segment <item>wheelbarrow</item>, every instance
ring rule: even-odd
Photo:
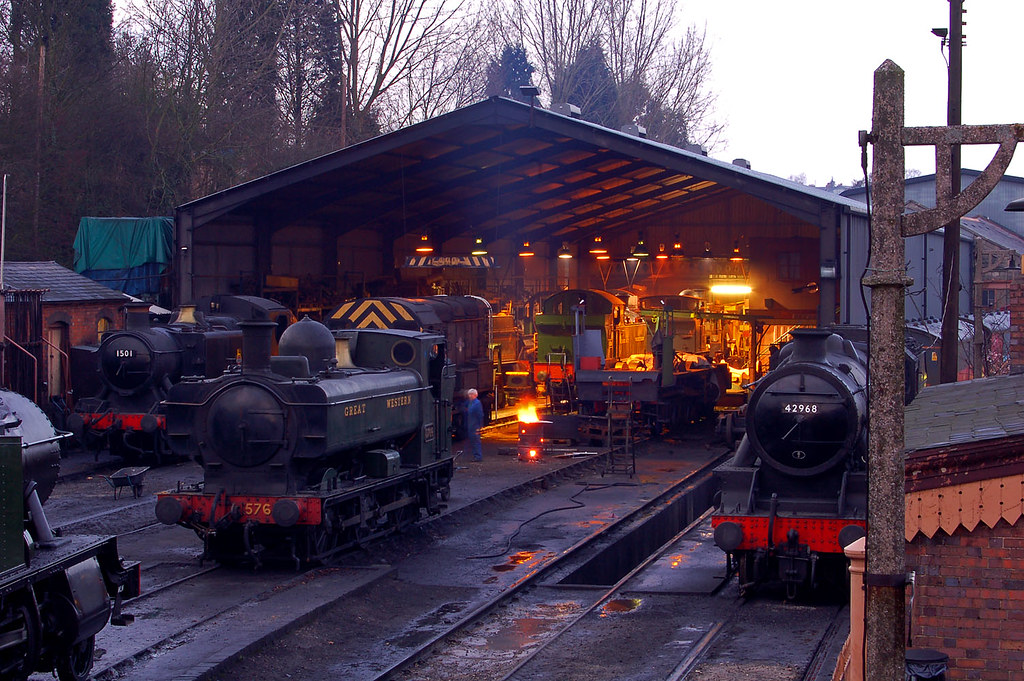
[[[129,467],[120,469],[109,476],[101,476],[112,488],[114,492],[114,498],[117,499],[125,487],[131,487],[134,498],[140,498],[145,474],[149,469],[148,465],[145,467]]]

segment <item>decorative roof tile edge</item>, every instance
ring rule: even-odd
[[[1002,477],[968,482],[936,488],[918,490],[905,494],[905,538],[909,543],[920,533],[930,540],[940,529],[951,536],[960,526],[971,533],[980,522],[993,529],[1001,518],[1013,526],[1024,513],[1024,473]]]

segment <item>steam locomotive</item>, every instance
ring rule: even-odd
[[[358,299],[344,303],[328,316],[327,325],[332,329],[398,329],[437,333],[446,337],[449,357],[456,365],[455,405],[453,425],[457,439],[464,439],[466,433],[461,404],[468,389],[476,387],[487,423],[496,400],[495,373],[496,361],[492,359],[492,348],[505,356],[515,357],[515,350],[497,345],[491,305],[484,299],[474,296],[455,295],[414,298],[385,297]]]
[[[57,536],[47,520],[42,506],[54,488],[59,470],[59,441],[63,438],[36,405],[19,394],[0,390],[0,678],[24,681],[35,671],[56,672],[61,681],[80,681],[88,677],[94,658],[95,635],[108,623],[126,624],[130,619],[120,613],[121,600],[140,594],[140,564],[120,561],[115,536]]]
[[[278,356],[270,357],[272,322],[243,322],[242,364],[213,379],[185,378],[171,389],[167,401],[167,435],[173,452],[194,455],[204,466],[204,482],[159,494],[155,513],[161,522],[193,529],[204,542],[204,559],[255,563],[282,558],[296,563],[326,562],[339,551],[400,528],[420,518],[423,511],[435,515],[447,498],[454,469],[449,432],[455,377],[454,366],[448,359],[445,338],[439,334],[397,330],[360,329],[335,331],[307,318],[289,327],[281,337]]]
[[[715,543],[729,554],[731,566],[737,570],[742,593],[764,581],[784,584],[789,596],[830,583],[842,584],[847,570],[843,548],[866,533],[867,491],[867,356],[864,344],[828,330],[800,329],[791,332],[794,340],[781,349],[774,367],[757,384],[746,407],[745,432],[733,459],[715,470],[721,484],[721,497],[712,516]],[[909,380],[906,402],[916,395],[917,380]],[[913,374],[917,359],[907,354],[908,371]]]
[[[98,347],[81,347],[73,349],[72,382],[78,394],[91,396],[78,398],[67,421],[68,428],[90,449],[108,448],[113,455],[128,459],[152,458],[159,464],[167,450],[165,438],[165,419],[160,406],[170,387],[184,376],[194,375],[211,377],[221,374],[227,365],[234,362],[241,347],[241,333],[237,322],[244,319],[270,319],[278,325],[278,337],[292,319],[290,311],[274,301],[248,296],[214,296],[200,301],[198,305],[183,306],[174,322],[154,326],[151,322],[148,303],[129,307],[125,329],[106,334]]]

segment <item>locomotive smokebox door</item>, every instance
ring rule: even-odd
[[[365,452],[362,457],[365,475],[376,478],[386,478],[398,474],[401,464],[400,455],[397,451],[389,449],[376,449]]]

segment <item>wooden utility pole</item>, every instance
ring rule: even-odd
[[[960,218],[976,206],[996,186],[1011,161],[1016,144],[1024,138],[1024,124],[904,128],[904,71],[889,59],[875,71],[872,130],[863,141],[873,145],[872,191],[874,207],[870,249],[871,265],[862,282],[871,289],[868,477],[869,486],[865,584],[865,677],[874,681],[904,681],[905,653],[904,422],[904,289],[908,282],[905,271],[905,238],[929,232]],[[936,208],[903,216],[905,184],[904,146],[932,146],[936,148]],[[951,146],[963,144],[999,144],[998,150],[989,165],[969,187],[957,192],[951,192]]]
[[[944,226],[943,277],[942,284],[943,306],[941,320],[940,383],[956,382],[958,377],[959,359],[960,231],[960,215]],[[948,75],[947,126],[961,125],[963,21],[963,0],[949,0],[950,18],[948,41],[949,54]],[[950,147],[950,195],[957,195],[961,189],[961,146],[953,143]],[[938,186],[939,179],[936,175],[936,195],[942,191]]]

